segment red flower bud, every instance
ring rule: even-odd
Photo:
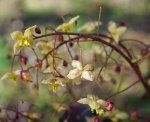
[[[32,77],[29,71],[27,70],[21,70],[20,73],[20,78],[24,81],[30,81]]]
[[[41,30],[40,27],[37,26],[35,29],[35,31],[37,34],[41,34]]]
[[[79,60],[79,56],[77,55],[75,55],[73,59],[75,60]]]
[[[121,71],[121,67],[118,63],[115,68],[115,72],[118,73],[122,72]]]
[[[109,101],[106,101],[105,109],[108,111],[111,111],[113,107],[113,103]]]
[[[95,116],[94,118],[94,122],[101,122],[100,117],[99,116]]]
[[[68,66],[68,64],[64,59],[63,64],[63,66],[66,67]]]
[[[136,110],[132,110],[130,114],[132,120],[136,120],[138,116],[137,113],[137,111]]]
[[[64,40],[63,36],[61,35],[60,36],[59,34],[58,39],[61,44]]]
[[[125,26],[125,22],[124,21],[120,21],[119,24],[121,26]]]
[[[74,44],[71,42],[69,44],[70,47],[73,47]]]
[[[26,56],[20,55],[19,56],[20,63],[26,65],[28,61],[28,58]]]
[[[36,59],[35,64],[36,67],[39,71],[42,67],[42,60],[40,59]]]

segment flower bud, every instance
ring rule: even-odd
[[[41,34],[41,30],[40,27],[37,26],[35,29],[35,31],[37,34]]]
[[[66,67],[68,66],[68,64],[64,59],[63,64],[63,66]]]
[[[138,116],[137,113],[137,111],[136,110],[132,110],[130,114],[132,120],[136,120]]]
[[[39,71],[42,67],[42,60],[40,59],[36,59],[35,64],[35,66]]]
[[[113,103],[109,101],[106,101],[105,109],[108,111],[111,111],[113,107]]]
[[[19,56],[20,63],[26,65],[28,61],[28,58],[26,56],[20,55]]]
[[[79,60],[79,56],[77,55],[75,55],[73,59],[75,60]]]
[[[20,78],[24,81],[30,81],[32,77],[29,71],[27,70],[21,70],[20,73]]]
[[[121,71],[121,67],[118,63],[115,68],[115,72],[118,73],[122,72]]]
[[[73,47],[74,44],[71,42],[69,44],[70,47]]]
[[[121,26],[125,26],[125,22],[124,21],[120,21],[119,24]]]
[[[64,42],[64,39],[62,35],[60,35],[59,34],[58,39],[60,43]]]
[[[95,116],[94,118],[94,122],[101,122],[100,117],[99,116]]]

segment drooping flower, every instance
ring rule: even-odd
[[[43,84],[47,84],[50,85],[50,89],[51,88],[53,92],[57,92],[56,91],[59,86],[65,86],[65,82],[63,78],[57,77],[51,77],[47,79],[42,81]]]
[[[1,80],[3,80],[7,79],[13,81],[15,84],[17,81],[17,77],[19,76],[20,72],[20,70],[16,70],[15,72],[8,72],[1,77]]]
[[[120,36],[125,32],[127,28],[125,26],[121,26],[117,27],[116,23],[112,21],[110,21],[108,25],[108,30],[110,34],[116,43],[120,42],[119,41]]]
[[[32,42],[31,35],[35,32],[35,28],[37,27],[35,24],[34,26],[27,28],[23,34],[21,31],[16,31],[11,33],[11,35],[12,39],[16,41],[16,43],[14,45],[14,52],[16,55],[17,51],[18,51],[22,48],[20,47],[29,46],[33,43]]]
[[[105,101],[101,99],[100,99],[96,96],[92,95],[88,95],[87,98],[82,98],[77,101],[78,103],[85,104],[90,105],[88,106],[92,109],[90,110],[93,111],[95,110],[97,114],[99,114],[101,117],[104,113],[104,110],[102,109],[105,105]]]
[[[94,80],[94,76],[93,76],[91,71],[94,69],[92,65],[88,64],[83,67],[81,63],[79,61],[75,60],[72,61],[72,66],[76,69],[71,70],[67,76],[69,79],[74,79],[80,76],[80,77],[90,81],[93,81]]]
[[[60,31],[58,30],[65,32],[70,32],[72,28],[76,26],[77,18],[78,20],[79,16],[77,16],[71,19],[70,20],[68,23],[64,23],[56,28],[57,31]]]

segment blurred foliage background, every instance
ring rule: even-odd
[[[11,62],[9,59],[11,54],[10,53],[11,41],[10,34],[12,31],[22,29],[22,28],[34,25],[39,25],[44,31],[44,27],[51,25],[56,26],[62,23],[62,19],[61,16],[73,16],[80,15],[79,26],[90,20],[98,20],[99,8],[101,5],[102,9],[101,19],[102,23],[102,30],[107,27],[108,21],[113,20],[117,22],[124,21],[128,29],[127,34],[126,32],[125,37],[140,40],[145,43],[150,44],[150,26],[149,28],[150,22],[150,0],[0,0],[0,58],[0,77],[4,73],[10,70]],[[145,114],[150,115],[150,100],[146,98],[142,99],[141,101],[137,101],[138,98],[131,98],[129,104],[137,109],[139,106],[139,111]],[[12,94],[18,95],[19,94],[12,90],[12,88],[7,91],[6,90],[8,86],[0,85],[0,99],[2,103],[6,103],[13,98]],[[58,101],[57,99],[52,98],[47,94],[44,95],[46,96],[38,98],[37,105],[41,107],[44,112],[46,107],[44,103],[49,101],[52,99]],[[20,88],[16,88],[18,91],[24,88],[20,86]],[[43,95],[45,92],[43,90]],[[26,97],[26,95],[22,97]],[[42,103],[44,104],[42,107]],[[66,100],[67,102],[67,97]]]

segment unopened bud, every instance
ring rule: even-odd
[[[100,117],[99,116],[95,116],[94,118],[94,122],[101,122]]]
[[[24,81],[30,81],[32,77],[29,71],[27,70],[21,70],[20,73],[20,78]]]
[[[39,71],[42,67],[42,60],[40,59],[36,59],[35,64],[36,67]]]
[[[26,65],[28,61],[28,58],[26,56],[20,55],[19,56],[20,63]]]
[[[60,36],[59,34],[58,39],[60,43],[64,42],[64,38],[61,34]]]
[[[35,31],[37,34],[41,34],[41,30],[40,27],[37,26],[35,29]]]
[[[109,101],[106,101],[105,109],[108,111],[111,111],[113,107],[113,103]]]

